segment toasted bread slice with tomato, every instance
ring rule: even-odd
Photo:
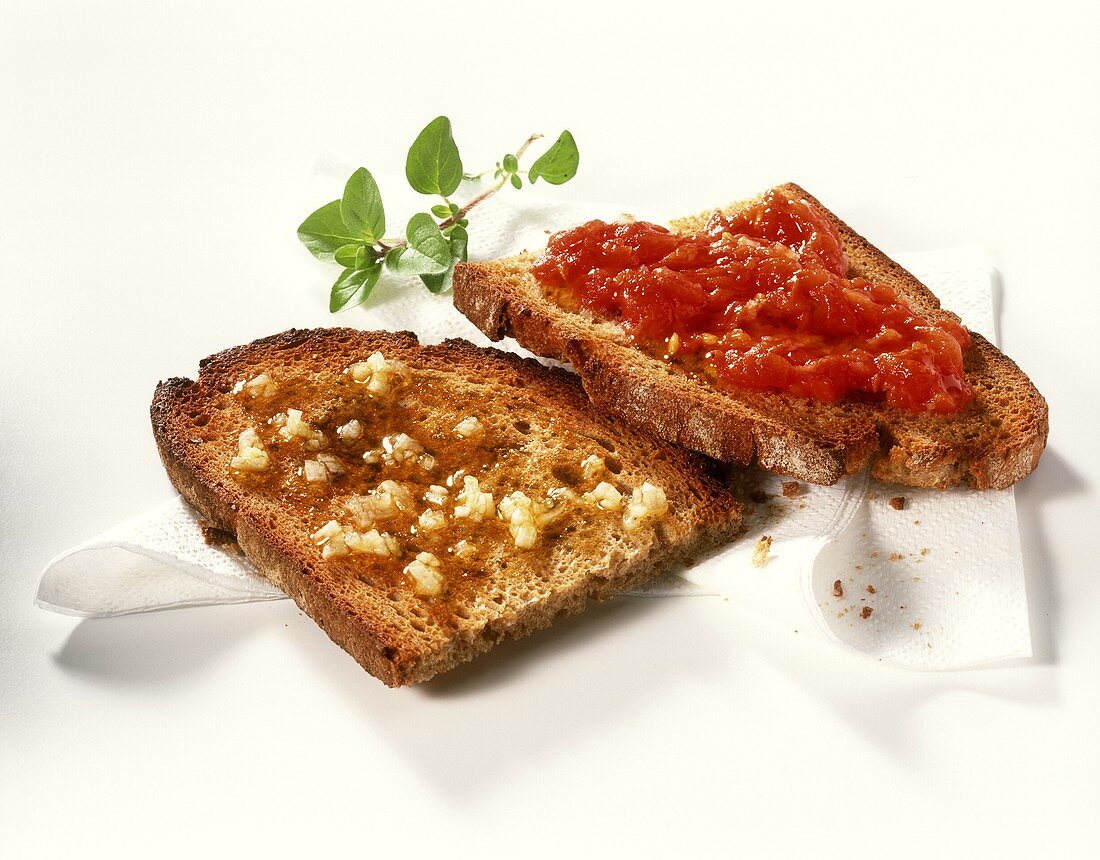
[[[870,465],[878,479],[914,486],[946,488],[964,484],[979,488],[1005,488],[1035,469],[1048,435],[1047,402],[1015,363],[976,332],[964,356],[964,373],[976,396],[957,414],[916,413],[869,402],[822,402],[771,391],[718,387],[635,347],[620,326],[582,311],[568,311],[551,299],[529,271],[536,255],[527,252],[510,259],[458,265],[454,278],[454,305],[493,341],[511,336],[531,352],[571,364],[595,406],[659,437],[720,460],[746,466],[755,463],[768,470],[818,484],[831,484]],[[785,183],[774,191],[815,204],[836,228],[849,260],[848,277],[862,277],[893,288],[917,314],[932,321],[958,318],[943,308],[928,288],[797,185]],[[710,213],[672,221],[674,231],[688,233],[700,229]],[[756,200],[735,204],[722,211],[735,212]]]

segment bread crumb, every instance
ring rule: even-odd
[[[873,608],[869,606],[865,606],[861,609],[860,616],[863,619],[867,619],[871,616],[873,612]]]
[[[233,533],[212,526],[204,525],[200,526],[204,541],[207,545],[238,555],[242,554],[239,546]]]
[[[876,590],[874,586],[869,584],[866,588],[866,591],[870,594],[875,594]]]
[[[878,551],[875,551],[870,554],[870,558],[878,558],[880,554]]]
[[[863,568],[862,564],[856,564],[855,566],[854,564],[854,569],[858,571],[862,570]]]
[[[904,496],[892,497],[889,501],[891,507],[896,510],[901,510],[905,509],[906,499]]]
[[[916,631],[920,630],[922,625],[920,621],[918,621],[911,624],[912,628]]]
[[[806,504],[804,503],[800,503],[799,506],[799,510],[804,509],[806,508]]]
[[[843,587],[840,579],[834,581],[832,594],[837,598],[843,598],[844,594]]]
[[[756,542],[753,553],[752,560],[752,564],[756,567],[761,568],[767,563],[772,542],[772,537],[768,535],[764,535]]]
[[[921,524],[921,520],[919,519],[915,519],[913,522],[914,525],[918,526]]]
[[[922,556],[926,556],[930,550],[926,547],[922,547],[920,551],[920,555]]]
[[[751,501],[757,504],[762,504],[766,502],[768,498],[767,493],[759,488],[750,492],[749,497]]]
[[[782,483],[782,494],[788,498],[793,498],[799,495],[802,491],[802,487],[800,483],[796,481],[787,481]]]
[[[902,553],[895,552],[891,552],[889,556],[889,561],[897,561],[903,559]]]

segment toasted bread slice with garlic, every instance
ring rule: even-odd
[[[734,536],[741,528],[741,509],[728,489],[709,475],[712,463],[594,411],[574,374],[457,340],[424,347],[410,334],[333,329],[286,332],[204,359],[197,381],[174,378],[158,385],[151,410],[154,434],[172,484],[214,527],[231,533],[260,572],[285,592],[367,670],[390,686],[422,682],[510,638],[521,637],[617,592],[634,588],[678,563]]]
[[[952,414],[914,413],[871,402],[820,402],[765,390],[721,388],[638,349],[614,322],[567,310],[553,300],[529,272],[536,255],[529,252],[510,259],[458,265],[454,278],[454,305],[493,341],[511,336],[529,350],[573,365],[595,406],[657,436],[738,466],[756,463],[766,469],[818,484],[831,484],[870,465],[877,479],[911,485],[943,488],[966,484],[979,488],[1005,488],[1033,471],[1045,446],[1048,426],[1047,404],[1028,377],[1006,356],[977,333],[963,357],[965,377],[976,395],[962,411]],[[926,287],[795,184],[785,184],[773,191],[815,205],[836,229],[849,261],[848,278],[862,277],[891,288],[926,320],[955,319]],[[675,232],[689,233],[701,228],[709,213],[672,222]],[[735,213],[756,200],[732,205],[722,212]]]

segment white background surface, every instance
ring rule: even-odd
[[[526,13],[516,4],[304,4],[231,13],[223,4],[71,3],[0,5],[0,280],[3,338],[0,402],[0,841],[7,856],[211,854],[323,855],[333,852],[469,855],[714,854],[846,856],[1096,856],[1098,841],[1100,581],[1097,576],[1097,237],[1100,233],[1100,22],[1094,5],[979,9],[956,3],[837,5],[712,10],[677,2],[651,14],[547,3]],[[400,170],[408,142],[429,118],[448,112],[468,165],[490,164],[532,130],[573,129],[583,154],[580,176],[558,193],[688,213],[792,178],[808,187],[889,253],[976,242],[992,250],[1001,278],[1002,342],[1050,400],[1051,444],[1037,473],[1017,488],[1037,657],[1024,665],[933,675],[886,669],[780,628],[718,599],[623,600],[496,653],[428,687],[390,692],[365,674],[289,603],[203,609],[82,623],[32,608],[37,572],[52,554],[169,495],[148,429],[147,404],[157,379],[193,372],[200,356],[286,327],[324,324],[327,283],[297,244],[286,195],[326,149],[361,158],[374,171]]]

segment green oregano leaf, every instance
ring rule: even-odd
[[[449,268],[446,272],[439,274],[425,275],[421,275],[420,278],[427,290],[434,294],[439,294],[450,288],[453,280],[453,270]]]
[[[437,218],[446,219],[452,214],[450,207],[444,204],[438,204],[431,207],[431,211]]]
[[[306,218],[298,228],[297,234],[300,240],[314,257],[325,262],[332,262],[336,251],[349,243],[358,243],[362,240],[346,227],[341,216],[341,201],[335,200],[318,209]]]
[[[516,189],[520,189],[522,186],[522,181],[521,177],[517,174],[512,174],[510,178],[511,185]]]
[[[406,163],[406,176],[411,186],[420,193],[447,196],[451,195],[458,187],[462,179],[463,170],[458,148],[453,139],[450,119],[441,115],[428,124],[420,133],[409,150]]]
[[[450,289],[452,285],[454,265],[458,262],[467,260],[468,242],[468,233],[464,228],[456,224],[450,229],[448,238],[451,257],[451,261],[446,271],[440,274],[427,274],[419,276],[427,289],[435,295]]]
[[[456,225],[451,234],[449,241],[453,262],[460,261],[465,263],[468,259],[468,234],[463,225]]]
[[[399,273],[400,258],[405,248],[393,248],[386,252],[383,262],[387,269],[395,273]]]
[[[515,173],[518,169],[518,158],[513,154],[507,154],[503,160],[503,169],[509,173]]]
[[[549,183],[556,185],[563,184],[575,176],[579,163],[579,153],[574,139],[570,132],[567,130],[562,132],[550,149],[534,162],[528,172],[528,179],[533,184],[540,175]]]
[[[372,244],[384,236],[386,224],[384,210],[380,193],[376,181],[367,169],[360,166],[347,181],[340,205],[340,211],[342,219],[347,228],[364,240]]]
[[[332,313],[362,304],[369,296],[378,280],[382,270],[381,265],[376,261],[372,261],[365,269],[345,268],[331,288],[329,308]]]
[[[352,243],[343,246],[335,251],[334,258],[334,262],[346,268],[359,268],[356,264],[357,257],[361,246],[357,244]]]
[[[451,253],[448,241],[442,234],[438,225],[428,213],[417,213],[410,219],[406,231],[407,246],[398,254],[387,254],[386,265],[390,270],[400,274],[430,275],[446,273],[451,261]]]

